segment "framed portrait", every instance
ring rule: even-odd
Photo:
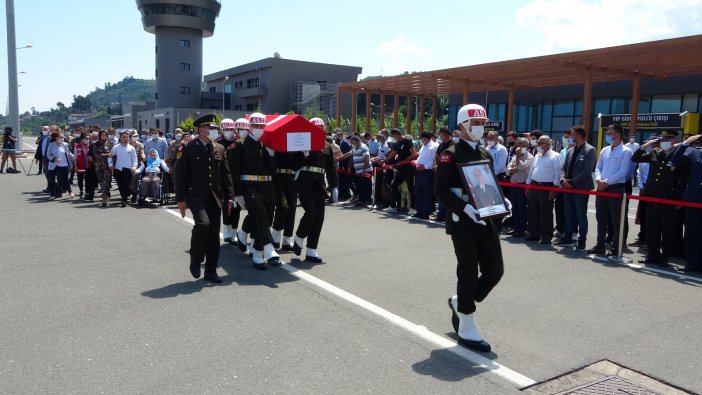
[[[499,186],[498,181],[491,163],[488,159],[479,161],[467,162],[457,164],[465,188],[468,192],[470,202],[479,212],[480,218],[489,218],[505,216],[509,214],[509,210],[507,209],[501,187]]]

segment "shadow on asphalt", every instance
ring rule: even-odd
[[[264,286],[270,288],[277,288],[279,284],[297,281],[300,280],[286,271],[273,268],[264,271],[253,268],[251,258],[229,245],[223,245],[220,250],[220,256],[218,273],[223,281],[222,285],[214,285],[202,279],[197,279],[171,284],[148,291],[142,292],[142,296],[157,299],[169,298],[196,293],[206,288],[217,286],[226,286],[234,284],[241,286]],[[183,260],[183,273],[190,276],[187,266],[188,256],[186,255]]]
[[[463,366],[471,363],[463,359],[447,349],[432,350],[429,357],[412,365],[412,369],[417,373],[422,375],[431,376],[437,379],[448,382],[458,382],[488,371],[486,369],[475,366],[469,366],[466,370]]]
[[[285,255],[281,255],[281,258],[292,266],[298,269],[303,270],[310,270],[316,266],[322,265],[326,264],[326,260],[320,263],[316,263],[305,260],[298,258],[293,255],[289,255],[286,257]]]

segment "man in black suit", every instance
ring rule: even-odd
[[[193,121],[199,137],[179,147],[176,156],[177,163],[176,172],[176,199],[181,216],[185,217],[186,209],[190,209],[194,222],[191,239],[190,258],[190,270],[193,277],[200,278],[200,263],[205,259],[205,280],[214,283],[223,282],[216,273],[220,248],[219,236],[221,217],[222,202],[228,202],[228,210],[233,206],[232,195],[232,184],[224,147],[215,141],[218,135],[214,114],[210,114]]]
[[[564,189],[581,190],[589,191],[595,188],[592,177],[592,173],[596,160],[596,153],[595,148],[587,143],[587,132],[582,125],[577,125],[571,128],[570,135],[575,145],[568,150],[562,169],[563,178],[561,180],[561,184]],[[556,242],[557,245],[569,245],[573,243],[572,236],[577,226],[579,236],[576,250],[584,251],[588,229],[587,213],[589,194],[563,193],[564,204],[565,230],[563,238]]]

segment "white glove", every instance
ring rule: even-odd
[[[466,204],[464,207],[463,212],[467,214],[475,223],[483,225],[486,225],[486,222],[482,220],[478,220],[475,214],[479,214],[479,211],[469,204]]]
[[[298,171],[295,171],[294,177],[294,181],[296,181],[297,180],[300,173],[300,170],[296,170]]]
[[[266,147],[267,153],[268,151],[269,156],[273,157],[275,155],[275,151],[273,149]]]
[[[338,203],[339,199],[338,196],[339,194],[338,187],[334,187],[333,189],[332,187],[332,199],[334,203]]]
[[[503,218],[506,219],[512,217],[512,205],[510,201],[506,198],[504,198],[504,199],[506,206],[506,207],[509,212],[509,214]]]
[[[239,196],[235,196],[234,199],[235,207],[238,206],[242,208],[243,209],[245,209],[245,201],[242,195]]]
[[[308,157],[310,153],[308,150],[303,150],[302,152],[304,156],[304,157]]]

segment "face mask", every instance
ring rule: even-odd
[[[46,136],[47,134],[48,136],[49,131],[45,130],[42,130],[42,135]]]
[[[64,138],[62,137],[60,137],[55,140],[59,143],[63,143],[64,142]]]
[[[508,147],[513,147],[515,144],[515,142],[513,141],[509,141],[508,143]]]
[[[484,126],[472,125],[474,126],[469,126],[469,134],[472,140],[475,141],[480,141],[481,144],[483,144],[483,140],[482,137],[484,133]]]
[[[251,132],[254,138],[258,140],[263,134],[263,129],[253,128],[252,127]]]
[[[115,137],[115,135],[113,134],[109,135],[108,134],[108,139],[113,140]]]
[[[613,137],[609,135],[608,136],[607,134],[606,139],[607,144],[612,145],[614,141],[614,137]]]
[[[224,136],[227,140],[232,141],[233,139],[234,133],[231,131],[225,131],[224,134]]]
[[[146,139],[146,135],[141,135],[139,136],[141,140],[145,140]]]
[[[526,158],[528,156],[528,152],[526,148],[522,148],[521,155],[522,157]]]
[[[539,154],[543,154],[543,148],[540,146],[538,146],[537,149],[537,153]]]
[[[389,144],[395,143],[396,142],[395,138],[391,137],[389,138],[387,139],[389,140],[387,140]]]
[[[151,136],[152,140],[154,141],[158,140],[159,136],[158,134],[155,134]]]
[[[635,143],[635,137],[630,137],[630,143]]]
[[[672,148],[672,142],[668,141],[663,141],[659,143],[661,144],[660,145],[661,149],[666,150]]]
[[[208,135],[209,139],[214,140],[218,137],[218,131],[215,129],[211,129],[208,131]]]
[[[495,146],[495,142],[493,141],[488,141],[487,143],[488,147],[492,147]]]
[[[87,137],[83,139],[82,142],[83,144],[87,145],[91,142],[90,141]]]
[[[460,139],[459,137],[452,137],[452,139],[451,139],[453,143],[457,143],[461,140]]]
[[[242,129],[243,130],[239,130],[239,135],[241,139],[245,139],[248,135],[248,130]]]
[[[175,138],[178,142],[179,141],[182,139],[182,135],[180,134],[176,134]]]
[[[536,147],[537,145],[537,140],[533,139],[530,140],[530,144],[532,147]]]
[[[79,137],[80,135],[80,133],[74,133],[73,136],[75,137]]]
[[[137,140],[137,136],[134,136],[130,137],[131,142],[136,142]]]

